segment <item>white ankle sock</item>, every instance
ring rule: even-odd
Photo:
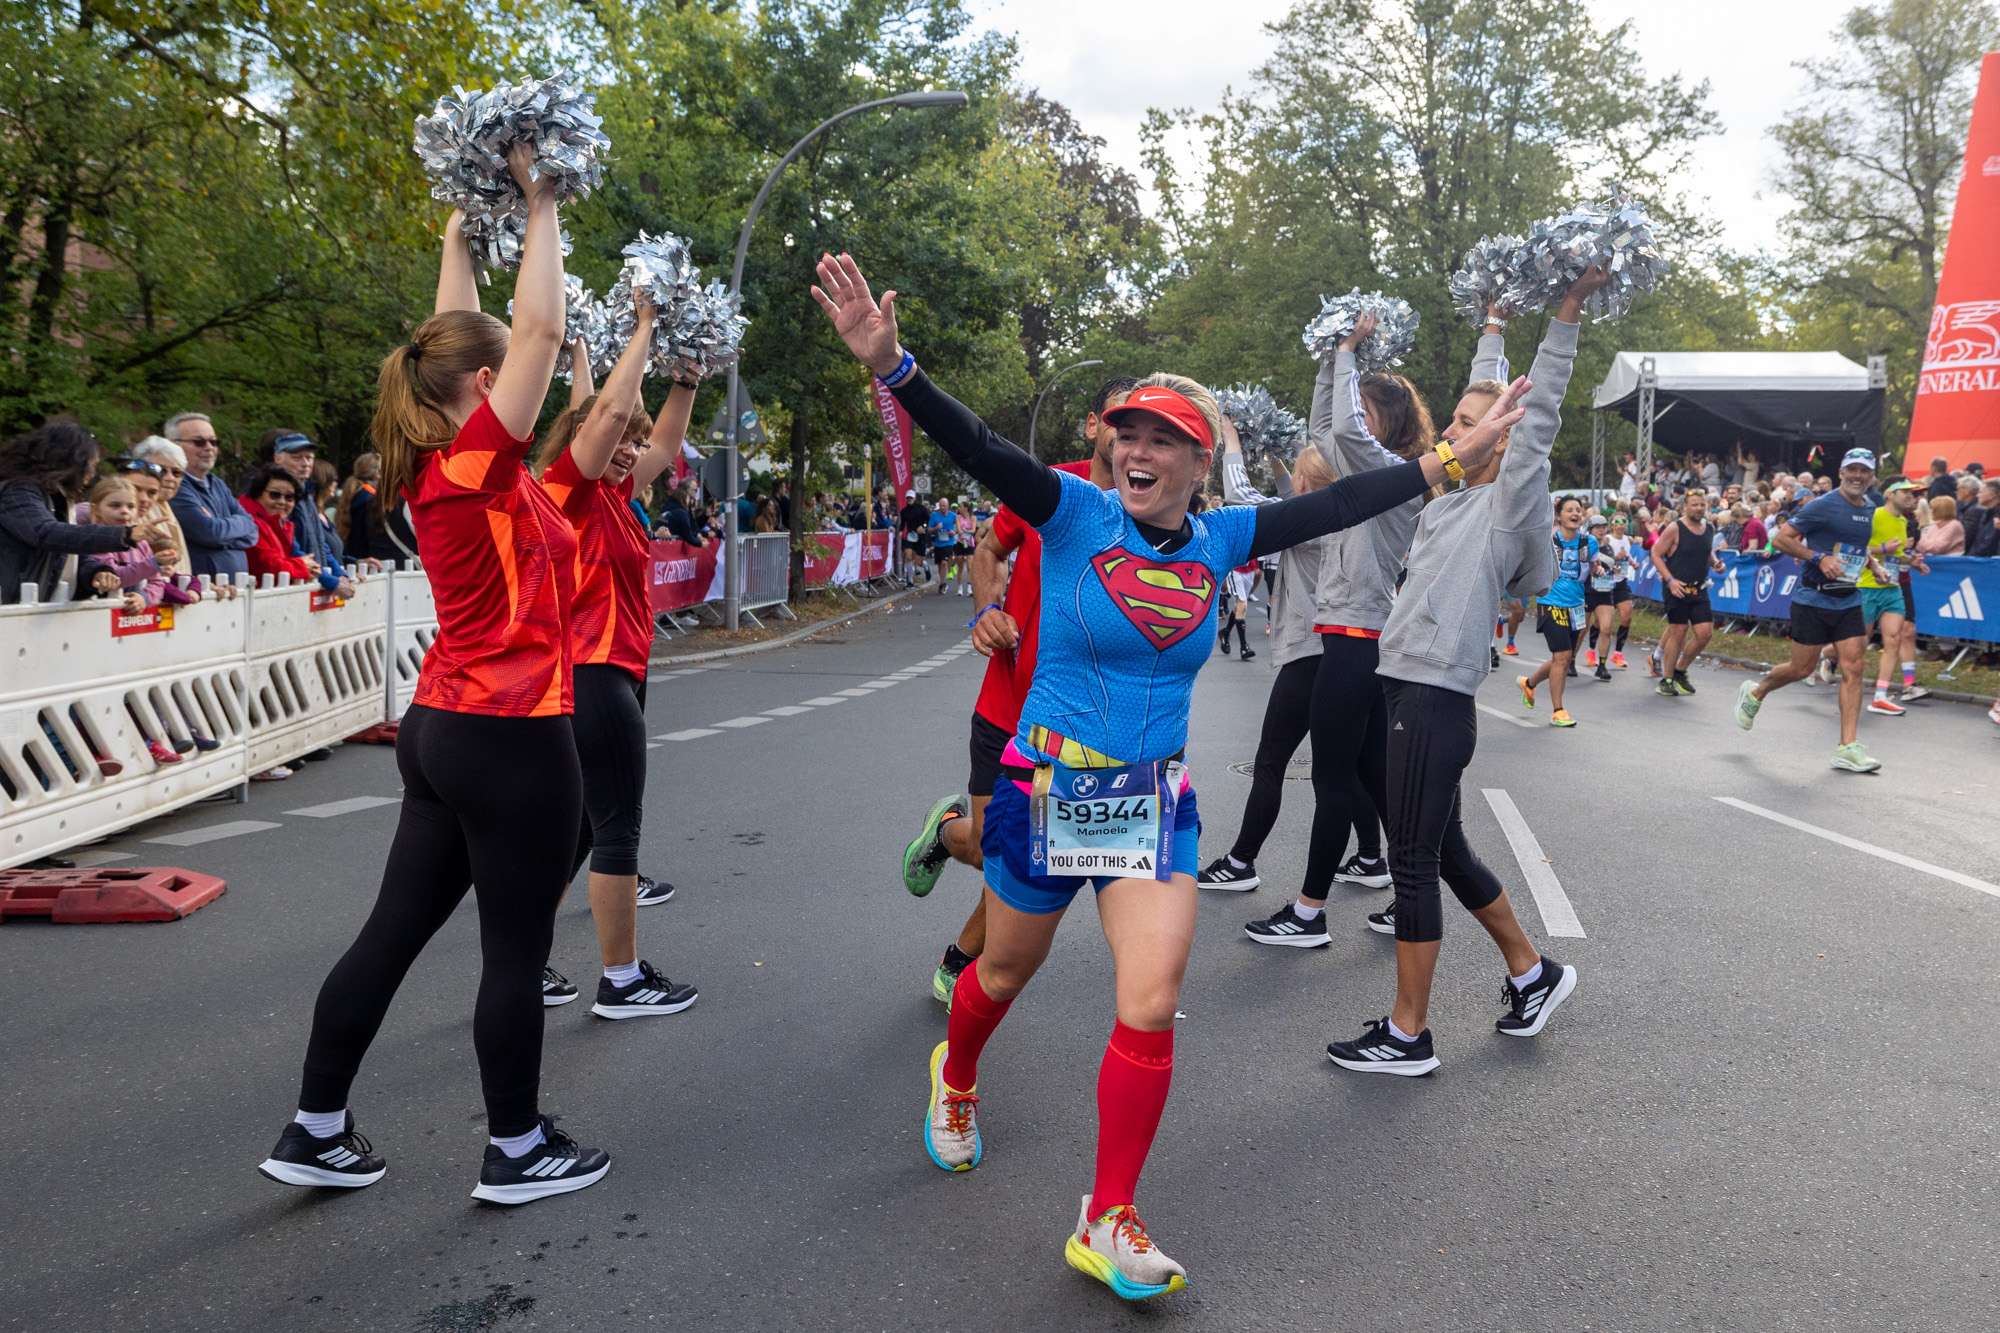
[[[1513,984],[1517,990],[1524,989],[1535,981],[1541,976],[1543,969],[1542,963],[1538,960],[1536,965],[1520,976],[1511,978]]]
[[[1310,906],[1305,900],[1301,899],[1292,903],[1292,911],[1300,920],[1309,922],[1318,919],[1324,910],[1324,902],[1317,906]]]
[[[1415,1036],[1404,1032],[1394,1024],[1392,1019],[1388,1023],[1388,1028],[1392,1036],[1403,1042],[1410,1042],[1415,1040]]]
[[[342,1132],[345,1126],[346,1109],[325,1113],[315,1113],[299,1110],[293,1118],[316,1138],[330,1138]]]
[[[616,986],[621,987],[629,986],[640,977],[640,964],[636,961],[620,965],[607,965],[603,970],[603,975]]]
[[[490,1137],[489,1142],[502,1150],[504,1154],[510,1158],[518,1158],[526,1154],[546,1140],[539,1122],[535,1128],[524,1134],[505,1138],[497,1137]]]
[[[1241,870],[1249,868],[1251,863],[1238,860],[1231,854],[1226,854],[1226,859],[1229,865],[1234,869]]]

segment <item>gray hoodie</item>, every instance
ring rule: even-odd
[[[1322,646],[1314,629],[1314,593],[1323,543],[1331,539],[1322,537],[1279,551],[1276,570],[1268,593],[1272,612],[1271,666],[1278,669],[1298,659],[1319,654]],[[1232,503],[1265,504],[1292,494],[1289,478],[1279,479],[1280,497],[1266,496],[1251,486],[1239,454],[1224,454],[1224,491]]]
[[[1556,569],[1550,540],[1549,455],[1560,424],[1560,408],[1572,371],[1579,326],[1553,320],[1529,374],[1534,388],[1523,398],[1524,418],[1514,426],[1495,482],[1464,488],[1433,501],[1423,510],[1407,562],[1408,576],[1382,634],[1379,675],[1474,694],[1488,673],[1495,610],[1504,594],[1521,599],[1547,591]]]

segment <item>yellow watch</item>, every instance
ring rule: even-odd
[[[1464,481],[1464,469],[1457,460],[1449,442],[1441,440],[1437,443],[1435,451],[1443,465],[1448,478],[1453,481]]]

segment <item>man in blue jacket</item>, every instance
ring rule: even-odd
[[[227,482],[212,473],[219,453],[218,439],[209,417],[198,413],[180,413],[166,421],[162,435],[180,445],[188,460],[182,483],[169,503],[186,539],[187,554],[194,574],[208,578],[248,573],[247,553],[258,541],[257,523],[242,509]]]
[[[298,554],[308,558],[316,566],[318,581],[323,588],[351,597],[353,589],[342,563],[345,553],[337,533],[327,526],[320,511],[313,480],[316,451],[314,443],[303,433],[291,432],[278,436],[272,443],[273,459],[293,477],[299,487],[299,498],[291,520]]]

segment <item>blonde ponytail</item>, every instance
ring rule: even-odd
[[[392,509],[402,488],[412,480],[422,453],[448,445],[459,430],[444,408],[461,395],[466,379],[483,367],[498,372],[506,355],[509,334],[506,324],[481,312],[457,310],[437,313],[420,325],[409,344],[396,348],[384,359],[378,377],[378,399],[370,436],[383,465],[377,495],[385,513]]]

